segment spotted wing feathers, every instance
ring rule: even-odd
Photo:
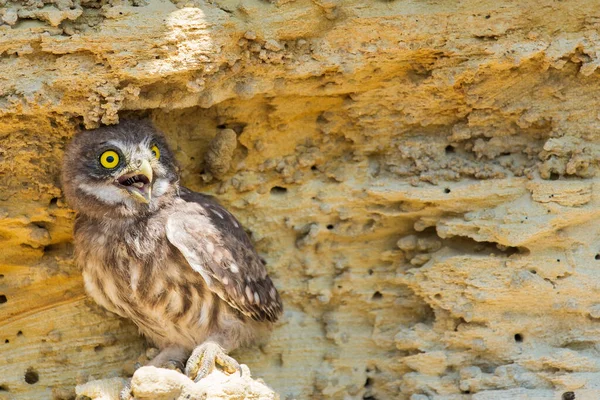
[[[168,239],[183,255],[191,267],[202,275],[210,289],[231,306],[250,318],[260,321],[267,320],[273,322],[277,320],[282,311],[281,299],[264,266],[246,234],[237,220],[221,206],[210,198],[184,189],[181,196],[184,201],[180,202],[168,219],[166,230]]]

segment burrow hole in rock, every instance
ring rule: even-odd
[[[31,367],[29,367],[26,372],[24,378],[26,383],[30,384],[34,384],[38,382],[39,380],[39,374]]]
[[[575,393],[571,391],[566,391],[568,392],[564,392],[561,397],[562,399],[563,400],[575,400],[576,398]]]
[[[382,293],[378,291],[377,291],[373,294],[372,299],[373,300],[377,301],[382,299],[383,297]]]
[[[23,336],[23,333],[20,329],[17,333],[17,336]]]
[[[446,154],[450,154],[455,152],[455,150],[454,146],[450,145],[449,145],[445,147],[445,152]]]
[[[0,392],[9,392],[9,387],[7,385],[3,384],[1,385],[0,386]]]
[[[0,295],[0,304],[6,303],[7,302],[7,298],[6,295]]]
[[[596,259],[594,260],[600,260],[600,254],[596,254],[594,258]]]
[[[448,194],[451,193],[451,189],[447,188],[445,188],[444,191],[444,193]]]
[[[334,225],[333,224],[329,224],[325,227],[329,230],[333,230],[334,229]]]
[[[522,334],[518,333],[514,335],[514,340],[519,343],[523,342],[523,338]]]
[[[364,387],[367,391],[368,392],[363,395],[363,400],[376,400],[376,399],[370,392],[373,385],[373,381],[372,378],[368,377],[365,382]]]
[[[50,204],[49,202],[50,207],[54,206],[58,206],[57,205],[59,198],[57,197],[55,197],[51,199]]]
[[[287,188],[278,186],[275,186],[271,188],[270,193],[274,195],[282,195],[287,193]]]

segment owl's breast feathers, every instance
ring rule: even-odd
[[[181,196],[158,212],[142,219],[130,220],[109,219],[99,221],[83,216],[78,217],[75,228],[76,256],[78,264],[82,266],[87,290],[100,305],[122,316],[130,318],[149,336],[156,342],[183,341],[190,344],[218,329],[221,316],[226,321],[248,318],[255,321],[276,321],[282,311],[281,299],[252,244],[238,221],[225,209],[209,197],[181,188]]]

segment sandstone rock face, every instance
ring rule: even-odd
[[[0,0],[0,399],[73,399],[76,386],[98,378],[121,383],[146,346],[133,325],[98,308],[85,294],[80,275],[72,262],[71,232],[74,215],[63,201],[59,180],[63,146],[79,129],[114,123],[130,114],[146,116],[167,133],[181,167],[184,185],[215,195],[246,225],[283,296],[286,312],[266,344],[234,353],[284,399],[561,399],[600,398],[600,188],[598,178],[600,111],[600,2],[586,0],[519,2],[502,1],[218,0],[54,0],[36,1]]]
[[[275,393],[262,382],[253,379],[247,366],[242,364],[240,373],[229,375],[217,370],[196,383],[178,371],[147,366],[137,370],[130,381],[128,394],[138,400],[187,400],[194,399],[217,400],[247,399],[266,400],[279,400],[279,396]],[[118,400],[127,382],[121,378],[112,378],[92,381],[76,386],[76,395],[88,397],[93,400]],[[124,392],[121,397],[128,395]]]

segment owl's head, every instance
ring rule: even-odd
[[[84,131],[76,135],[67,146],[63,162],[62,185],[67,201],[77,211],[85,215],[106,218],[116,218],[131,217],[155,211],[175,196],[178,186],[178,178],[174,158],[167,145],[164,136],[147,121],[135,120],[126,120],[117,125]]]

